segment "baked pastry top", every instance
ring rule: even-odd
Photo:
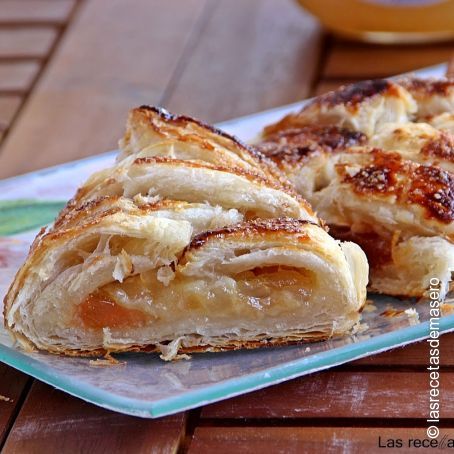
[[[213,127],[187,117],[172,115],[161,109],[143,106],[130,112],[125,136],[121,141],[122,151],[113,167],[96,172],[82,186],[49,229],[43,229],[34,242],[27,260],[19,271],[5,299],[5,324],[23,346],[72,355],[91,355],[108,352],[131,351],[160,351],[165,360],[184,352],[224,350],[318,340],[347,332],[357,321],[366,296],[368,266],[364,253],[355,243],[336,241],[327,233],[323,223],[273,162],[261,153]]]
[[[375,291],[402,296],[420,296],[428,289],[430,277],[438,277],[442,283],[442,294],[447,292],[454,266],[454,138],[450,123],[454,110],[454,98],[453,81],[449,79],[435,80],[405,79],[397,82],[383,81],[368,81],[344,87],[315,99],[299,113],[292,114],[264,129],[262,140],[255,146],[272,160],[294,184],[298,192],[310,202],[320,217],[326,221],[335,237],[357,242],[366,252],[371,265],[370,288]]]
[[[386,80],[379,79],[366,81],[340,87],[338,90],[329,92],[316,98],[298,113],[288,115],[278,122],[265,128],[264,135],[266,136],[278,131],[302,126],[311,125],[336,126],[362,132],[368,136],[372,135],[382,124],[390,122],[405,123],[417,112],[418,107],[414,99],[407,90],[399,84]]]

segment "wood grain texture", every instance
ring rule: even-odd
[[[0,156],[0,178],[102,152],[116,147],[117,141],[122,134],[128,110],[132,107],[146,103],[158,103],[203,9],[205,0],[172,1],[150,0],[92,0],[84,3],[53,59],[31,96],[17,123],[5,141]],[[30,156],[30,148],[40,151]]]
[[[331,370],[287,382],[281,385],[272,387],[205,407],[202,411],[202,417],[207,418],[363,418],[426,418],[428,414],[428,384],[429,376],[427,372],[395,372],[391,370],[376,372],[347,371]],[[441,400],[443,404],[443,418],[454,418],[454,372],[443,372],[441,380]]]
[[[153,420],[132,417],[105,410],[72,397],[39,382],[35,381],[11,431],[3,450],[3,454],[14,453],[81,453],[101,452],[116,453],[175,453],[184,435],[185,425],[185,413]]]
[[[422,369],[427,367],[429,359],[429,348],[426,340],[421,342],[392,350],[391,351],[361,359],[350,364],[353,366],[384,366],[397,366],[402,367],[417,366]],[[450,367],[454,366],[454,350],[452,347],[454,344],[454,333],[449,333],[440,337],[440,357],[441,365],[445,367]]]
[[[23,392],[29,379],[26,375],[19,372],[5,365],[0,364],[0,446],[1,446],[13,421],[14,416],[21,404],[20,399]]]
[[[67,19],[75,2],[80,0],[1,0],[0,13],[0,23],[7,23],[47,22],[62,23]]]
[[[0,96],[0,131],[7,129],[19,107],[22,99],[18,96]]]
[[[32,83],[40,67],[37,62],[30,61],[28,62],[0,62],[0,91],[26,92]]]
[[[46,56],[50,50],[53,43],[57,35],[57,30],[49,27],[43,27],[41,28],[8,28],[0,29],[0,58],[42,58]]]
[[[445,62],[452,56],[454,49],[452,45],[431,46],[399,46],[395,47],[340,43],[335,42],[329,53],[322,72],[322,77],[326,78],[349,79],[360,79],[390,76]]]
[[[254,454],[262,452],[267,454],[282,453],[297,453],[301,454],[326,453],[335,454],[339,453],[358,454],[383,452],[411,454],[418,452],[444,452],[437,449],[414,448],[413,440],[427,438],[424,428],[391,428],[387,427],[377,428],[336,427],[200,427],[196,429],[188,453],[193,454],[213,453],[220,454],[230,454],[235,451],[244,454]],[[382,447],[390,439],[402,439],[402,448],[388,449]],[[454,435],[454,429],[442,429],[441,433],[452,439]]]
[[[315,20],[303,12],[293,1],[271,0],[243,0],[240,7],[232,7],[231,0],[221,0],[212,3],[213,8],[202,33],[202,38],[196,43],[175,83],[172,93],[164,99],[163,104],[172,110],[195,116],[211,122],[215,122],[262,110],[305,98],[308,94],[316,73],[320,46],[321,32]]]

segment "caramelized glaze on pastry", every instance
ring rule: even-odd
[[[368,136],[372,135],[382,124],[390,122],[404,123],[410,120],[417,110],[416,102],[405,88],[395,83],[379,79],[360,82],[356,84],[343,86],[336,90],[317,97],[299,112],[295,114],[290,114],[275,124],[265,128],[264,133],[265,137],[280,130],[310,125],[336,126],[362,132]]]
[[[449,123],[454,111],[452,80],[432,80],[406,79],[396,83],[384,81],[369,81],[345,87],[317,98],[301,111],[265,128],[262,140],[256,147],[270,158],[295,186],[298,192],[310,202],[321,218],[325,219],[336,238],[357,242],[365,251],[371,264],[370,287],[374,291],[403,296],[422,296],[429,286],[430,277],[438,277],[442,283],[442,294],[447,293],[454,266],[454,139]]]

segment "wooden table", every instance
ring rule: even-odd
[[[112,149],[121,134],[128,108],[144,103],[164,105],[171,110],[215,122],[295,101],[358,79],[386,76],[446,61],[452,55],[453,45],[381,47],[347,43],[324,33],[314,19],[300,10],[291,0],[43,0],[0,0],[0,177],[6,177]],[[310,452],[384,452],[378,445],[379,438],[424,438],[428,404],[428,348],[424,342],[243,396],[158,420],[143,420],[106,411],[59,392],[6,366],[0,366],[0,394],[12,400],[0,402],[0,445],[5,453],[102,452]],[[454,335],[445,335],[442,340],[442,426],[445,433],[454,437]],[[405,448],[397,452],[416,452]]]

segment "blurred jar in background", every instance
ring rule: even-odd
[[[454,39],[454,0],[296,0],[318,18],[326,28],[342,36],[369,42],[392,44],[393,43],[422,43]]]

